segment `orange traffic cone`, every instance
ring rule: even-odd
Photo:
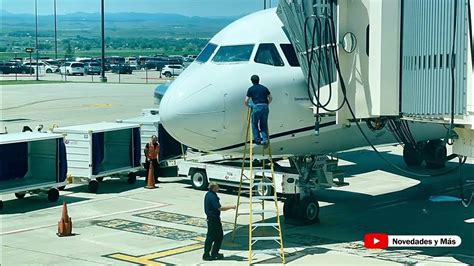
[[[150,189],[154,189],[156,188],[154,176],[154,168],[151,162],[150,163],[149,169],[148,171],[147,184],[145,188]]]
[[[60,220],[58,223],[58,231],[57,235],[61,237],[64,236],[71,236],[72,234],[72,221],[71,217],[68,216],[68,212],[66,203],[64,201],[62,211],[62,215]]]

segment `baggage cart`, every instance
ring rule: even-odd
[[[28,192],[29,194],[47,192],[48,198],[52,203],[59,199],[59,188],[66,186],[66,174],[67,170],[66,151],[64,143],[64,136],[60,134],[43,133],[35,132],[26,132],[24,133],[18,133],[4,134],[0,135],[0,194],[15,193],[16,197],[20,199],[24,197]],[[0,200],[0,209],[3,209],[3,202]]]
[[[136,183],[136,172],[140,167],[141,148],[140,131],[140,124],[124,124],[116,123],[102,122],[100,123],[55,128],[53,132],[65,134],[65,142],[67,150],[68,168],[68,175],[71,175],[74,181],[84,181],[88,182],[90,193],[97,193],[99,187],[99,183],[105,177],[122,177],[126,173],[130,184]]]

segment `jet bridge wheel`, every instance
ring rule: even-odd
[[[423,160],[423,156],[422,152],[416,149],[411,145],[404,145],[403,152],[403,159],[407,166],[412,167],[420,166],[422,164]]]
[[[444,142],[440,140],[430,140],[426,145],[424,149],[426,167],[432,169],[436,169],[445,167],[446,164],[447,152],[446,146]]]

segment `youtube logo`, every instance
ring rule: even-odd
[[[378,233],[369,233],[364,236],[364,245],[366,248],[373,249],[384,249],[388,247],[389,245],[389,238],[388,234]]]

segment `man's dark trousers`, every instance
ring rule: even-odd
[[[208,256],[209,252],[211,257],[217,255],[221,247],[223,239],[223,232],[221,220],[218,218],[210,217],[207,219],[208,229],[205,243],[204,254]],[[212,247],[212,251],[211,253],[211,249]]]

